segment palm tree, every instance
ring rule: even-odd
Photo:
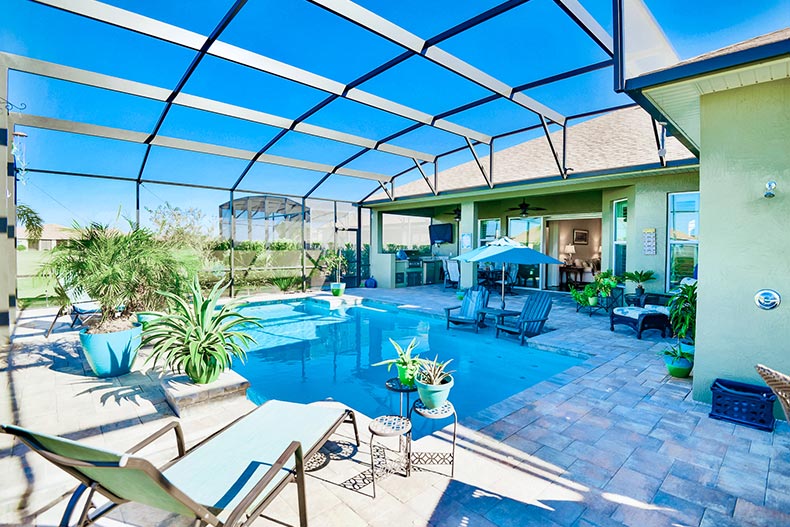
[[[29,206],[19,203],[16,210],[17,215],[17,219],[20,224],[24,226],[28,234],[28,238],[31,243],[37,243],[41,238],[43,230],[43,220],[39,214]]]

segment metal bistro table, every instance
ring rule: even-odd
[[[385,382],[385,387],[389,390],[400,394],[399,416],[404,416],[403,396],[406,395],[406,408],[410,408],[410,394],[416,392],[417,390],[415,386],[410,386],[402,384],[397,376],[393,378],[389,379]]]
[[[435,420],[453,417],[454,421],[453,428],[453,436],[451,453],[433,452],[412,452],[409,465],[428,465],[449,464],[451,467],[450,477],[454,477],[454,465],[456,445],[458,419],[457,414],[452,403],[448,401],[438,408],[434,409],[427,408],[420,399],[417,399],[409,411],[409,420],[413,412],[427,419]]]

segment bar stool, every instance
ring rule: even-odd
[[[373,492],[373,499],[376,495],[376,488],[375,484],[376,476],[376,471],[373,445],[375,437],[398,437],[399,446],[397,451],[401,452],[401,437],[405,437],[406,441],[405,452],[406,456],[405,467],[406,476],[410,476],[411,440],[411,432],[412,428],[411,421],[406,417],[398,415],[386,415],[375,418],[370,424],[369,429],[371,436],[369,446],[370,450]],[[384,449],[384,466],[386,469],[386,449]]]
[[[454,421],[453,428],[453,432],[452,449],[450,454],[434,452],[415,452],[410,460],[410,463],[419,464],[447,464],[448,460],[451,467],[450,477],[454,477],[454,465],[457,434],[457,414],[452,403],[448,400],[440,407],[433,409],[427,408],[420,399],[417,399],[409,411],[409,419],[413,412],[427,419],[431,419],[435,420],[453,417]]]

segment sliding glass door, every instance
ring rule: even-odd
[[[512,239],[521,243],[539,252],[543,252],[543,219],[531,217],[514,217],[508,219],[508,236]],[[516,282],[517,285],[534,288],[540,288],[541,266],[536,264],[534,265],[520,265]]]

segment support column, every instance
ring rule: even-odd
[[[234,202],[234,191],[230,190],[230,205],[229,209],[230,213],[230,234],[229,239],[230,243],[229,258],[230,280],[229,293],[231,298],[235,297],[234,292],[235,286],[234,282],[235,268],[234,246],[235,242],[235,228],[236,220]]]
[[[0,204],[0,350],[4,349],[10,342],[10,337],[16,314],[16,250],[15,231],[16,205],[15,170],[10,146],[13,136],[12,124],[5,108],[0,108],[0,153],[5,160],[6,168],[2,177]],[[0,66],[0,96],[4,100],[8,100],[8,71],[6,66]]]
[[[459,247],[459,254],[463,254],[475,248],[477,244],[477,209],[475,201],[461,203],[461,220],[458,227]],[[478,267],[473,263],[462,262],[460,266],[461,270],[461,280],[460,287],[467,288],[477,284],[476,272]],[[461,248],[464,234],[471,235],[471,249],[465,249]]]

